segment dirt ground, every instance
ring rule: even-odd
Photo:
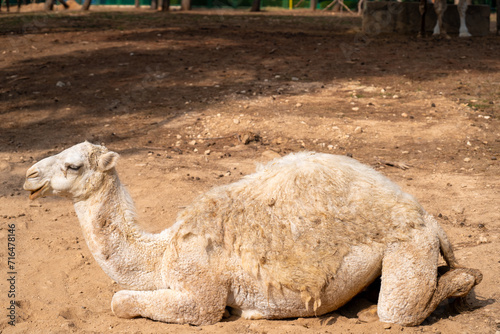
[[[500,333],[500,36],[460,39],[456,36],[440,40],[391,35],[366,36],[360,33],[360,17],[317,13],[272,11],[256,14],[225,11],[206,11],[159,13],[147,11],[108,11],[96,9],[90,12],[0,14],[0,277],[1,333],[354,333]],[[103,144],[121,154],[118,171],[135,200],[141,227],[156,233],[173,224],[177,212],[199,194],[216,185],[230,183],[255,170],[255,164],[304,149],[351,156],[381,171],[419,199],[422,205],[440,221],[454,245],[459,263],[482,270],[484,280],[468,298],[472,310],[458,314],[445,302],[420,327],[408,328],[376,322],[362,323],[356,317],[357,312],[375,302],[360,296],[339,310],[320,317],[270,321],[249,321],[233,316],[213,326],[199,327],[166,324],[145,319],[126,320],[115,317],[110,310],[111,297],[120,287],[104,274],[87,249],[70,201],[48,197],[31,203],[22,188],[25,172],[34,162],[84,140]],[[9,226],[15,223],[15,267],[7,268]],[[16,326],[9,326],[8,309],[11,299],[16,301]],[[8,296],[10,272],[15,271],[14,298]]]

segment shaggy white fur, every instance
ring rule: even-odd
[[[102,147],[85,142],[39,162],[29,169],[24,188],[32,192],[30,198],[53,194],[72,198],[88,245],[96,260],[106,273],[116,281],[133,290],[121,290],[112,299],[112,309],[116,315],[127,318],[142,316],[161,321],[199,325],[215,323],[221,319],[227,305],[248,319],[299,317],[319,315],[332,311],[343,305],[382,274],[382,283],[378,311],[381,321],[417,326],[446,298],[464,296],[481,280],[480,271],[458,267],[450,244],[443,230],[415,199],[378,172],[348,157],[306,152],[289,155],[260,167],[257,172],[235,183],[215,188],[198,198],[181,213],[173,226],[159,234],[144,233],[136,227],[132,200],[120,182],[115,167],[118,155]],[[452,270],[438,278],[437,265],[440,251]]]

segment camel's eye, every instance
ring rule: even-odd
[[[81,165],[68,165],[67,168],[70,171],[78,171],[81,167]]]

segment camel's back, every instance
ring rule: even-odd
[[[414,227],[423,224],[423,210],[413,197],[401,191],[399,187],[373,169],[347,157],[305,152],[291,155],[273,161],[259,168],[257,172],[233,184],[215,188],[200,197],[179,215],[179,220],[184,222],[178,232],[178,241],[183,235],[192,234],[204,236],[210,244],[224,249],[228,256],[238,256],[245,269],[269,284],[277,287],[284,286],[303,293],[305,298],[318,298],[320,290],[333,278],[343,258],[354,244],[384,243],[407,238]]]

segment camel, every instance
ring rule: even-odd
[[[433,33],[434,36],[438,36],[440,35],[447,36],[442,24],[444,12],[446,11],[447,5],[446,0],[432,0],[437,17],[437,21]],[[466,24],[466,15],[467,7],[471,4],[471,0],[455,0],[459,14],[460,20],[459,37],[469,37],[473,36],[470,34]],[[421,15],[421,27],[419,35],[421,36],[425,36],[425,15],[427,11],[427,0],[420,0],[419,10]]]
[[[203,194],[178,214],[175,224],[157,234],[143,232],[136,224],[133,201],[120,181],[115,168],[119,155],[103,146],[83,142],[36,163],[27,171],[24,189],[30,192],[30,200],[51,195],[63,196],[72,199],[86,242],[96,261],[113,280],[126,288],[115,293],[110,305],[115,315],[122,318],[144,317],[169,323],[200,325],[213,324],[221,320],[227,307],[235,314],[248,319],[275,319],[319,316],[335,310],[350,300],[381,275],[381,286],[377,310],[379,321],[407,326],[418,325],[429,316],[441,301],[451,297],[465,297],[483,278],[478,270],[459,267],[446,234],[433,217],[425,211],[415,199],[377,171],[349,157],[309,152],[300,152],[276,159],[258,168],[256,172],[232,184],[216,187]],[[437,271],[440,252],[451,269],[440,277]]]

